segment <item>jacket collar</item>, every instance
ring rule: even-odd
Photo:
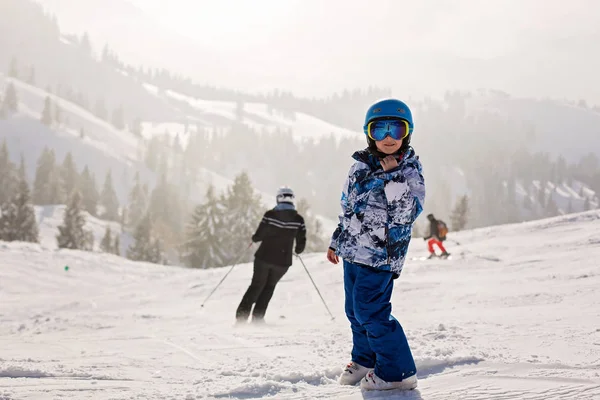
[[[357,151],[351,156],[356,160],[364,163],[368,165],[372,171],[376,171],[378,169],[382,169],[381,165],[378,158],[367,148],[362,150]],[[413,148],[409,147],[406,152],[401,155],[402,159],[398,163],[401,164],[414,157],[415,153]]]
[[[284,202],[280,202],[273,208],[276,210],[294,210],[296,209],[294,204],[292,203]]]

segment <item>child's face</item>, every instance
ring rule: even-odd
[[[392,154],[398,151],[402,145],[403,139],[396,140],[387,135],[383,140],[379,141],[375,141],[378,150],[385,154]]]

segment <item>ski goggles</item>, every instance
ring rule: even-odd
[[[408,136],[410,130],[408,121],[401,119],[390,119],[386,120],[377,120],[369,122],[367,126],[367,133],[370,138],[376,141],[380,141],[385,139],[385,137],[389,136],[393,139],[397,140],[401,140]]]

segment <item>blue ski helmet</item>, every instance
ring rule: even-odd
[[[390,98],[381,100],[371,105],[367,111],[363,128],[365,135],[368,135],[368,125],[371,121],[382,118],[399,118],[407,121],[409,125],[409,130],[408,137],[411,137],[414,127],[412,113],[409,107],[403,102],[399,100]]]

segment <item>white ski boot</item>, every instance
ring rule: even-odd
[[[416,374],[410,376],[405,378],[401,381],[391,382],[387,382],[380,378],[371,370],[364,378],[361,382],[361,388],[368,390],[391,390],[395,389],[404,390],[412,390],[416,388],[418,383]]]
[[[342,385],[355,385],[361,381],[367,374],[371,369],[364,367],[359,364],[355,362],[350,362],[346,367],[340,377],[338,381]]]

